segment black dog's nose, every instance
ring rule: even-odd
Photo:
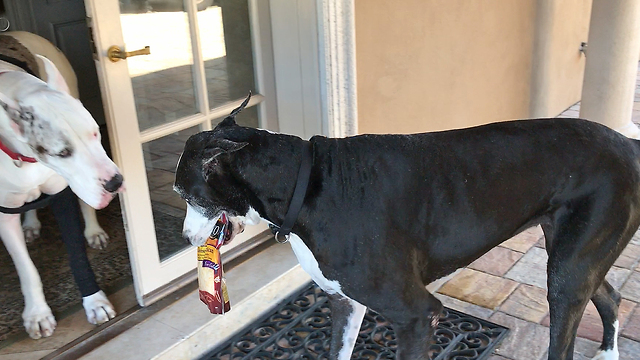
[[[111,193],[112,193],[118,190],[121,186],[123,182],[123,178],[121,174],[117,173],[109,180],[109,181],[104,184],[104,189]]]

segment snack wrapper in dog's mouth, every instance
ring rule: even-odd
[[[200,300],[206,304],[212,314],[224,314],[230,310],[230,306],[219,249],[230,236],[230,228],[227,216],[223,213],[218,219],[211,234],[204,245],[198,247],[197,255],[198,261],[198,274],[199,294]]]

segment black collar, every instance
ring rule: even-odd
[[[313,144],[309,141],[304,141],[302,153],[302,158],[295,188],[289,207],[284,220],[282,226],[270,225],[271,230],[274,234],[276,241],[280,243],[286,243],[289,239],[290,233],[296,221],[303,204],[306,194],[310,178],[311,171],[313,163]]]

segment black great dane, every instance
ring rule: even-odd
[[[550,309],[550,360],[572,359],[576,330],[588,300],[593,301],[604,323],[603,341],[596,359],[617,359],[618,307],[621,295],[603,278],[640,225],[640,143],[598,124],[579,119],[545,119],[504,122],[460,130],[408,135],[364,135],[338,139],[316,136],[307,141],[297,137],[238,126],[234,119],[241,106],[211,131],[196,134],[187,141],[176,171],[175,189],[188,203],[183,235],[194,245],[202,245],[222,211],[230,215],[234,235],[242,231],[245,225],[263,220],[276,225],[283,224],[299,182],[297,175],[302,163],[310,162],[310,174],[300,210],[288,238],[302,266],[330,296],[333,315],[330,358],[349,359],[366,307],[376,310],[391,322],[397,334],[398,359],[428,359],[429,341],[443,306],[426,288],[427,284],[473,262],[492,248],[529,227],[540,224],[544,232],[548,256],[548,298]]]

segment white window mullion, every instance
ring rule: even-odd
[[[210,112],[206,80],[206,74],[204,65],[198,21],[198,15],[196,0],[184,0],[184,5],[187,12],[189,23],[193,58],[194,76],[194,88],[199,110],[207,119]],[[202,130],[206,130],[211,127],[209,120],[200,125]]]
[[[271,29],[271,20],[269,6],[269,2],[260,0],[249,0],[249,10],[251,25],[251,36],[253,48],[253,60],[255,72],[255,77],[256,91],[265,96],[265,101],[258,107],[259,119],[259,127],[276,131],[279,131],[278,116],[276,100],[276,91],[274,67],[273,43]]]

